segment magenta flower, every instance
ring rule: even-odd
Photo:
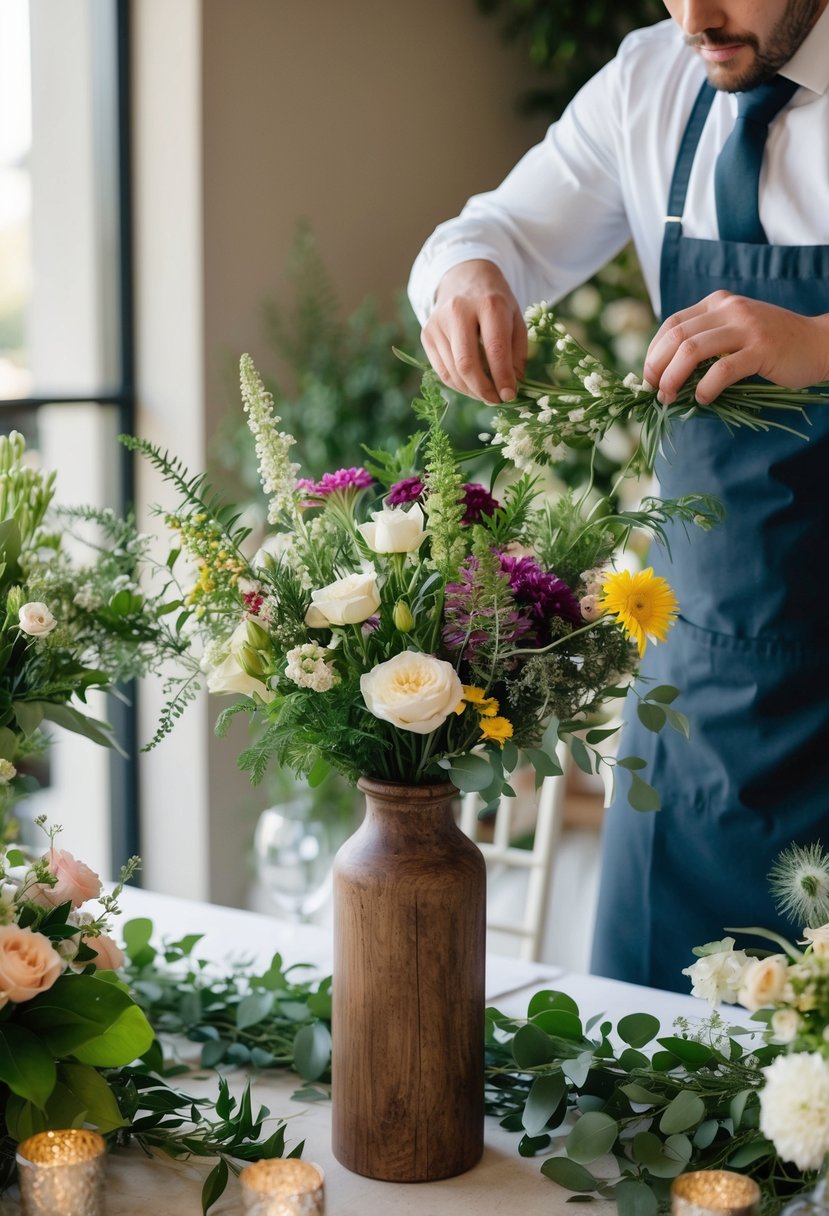
[[[373,484],[373,478],[367,470],[361,467],[352,467],[338,470],[333,473],[325,473],[314,488],[314,493],[320,497],[326,497],[335,493],[352,490],[357,491],[368,488]]]
[[[538,645],[546,645],[551,639],[548,623],[552,617],[559,617],[577,628],[583,624],[578,600],[567,584],[553,573],[543,571],[536,560],[530,556],[515,557],[502,553],[499,558],[502,570],[508,575],[511,589],[517,603],[532,624]]]
[[[480,523],[482,516],[490,516],[500,507],[500,503],[494,498],[484,486],[478,483],[468,483],[463,486],[465,513],[462,520],[463,524],[468,525]]]
[[[392,485],[388,492],[386,500],[389,507],[402,506],[420,499],[426,489],[420,477],[412,476]]]

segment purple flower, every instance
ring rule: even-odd
[[[425,489],[423,481],[417,475],[402,480],[390,487],[386,500],[389,507],[400,506],[419,500],[423,494]]]
[[[578,600],[566,583],[553,573],[543,571],[536,560],[529,556],[516,557],[501,553],[499,558],[502,570],[508,575],[510,586],[516,601],[525,611],[533,626],[539,645],[546,645],[550,639],[548,624],[551,617],[559,617],[577,628],[583,624]]]
[[[334,493],[351,490],[358,491],[370,487],[373,483],[373,478],[367,470],[361,467],[353,467],[339,470],[333,473],[325,473],[321,479],[315,484],[313,492],[320,497],[326,497]]]
[[[467,526],[481,521],[482,516],[490,516],[500,507],[500,503],[489,493],[484,486],[478,483],[468,483],[463,486],[465,513],[461,522]]]
[[[496,610],[489,604],[481,604],[477,577],[480,564],[476,557],[470,556],[462,564],[459,570],[459,582],[447,584],[445,589],[443,641],[450,652],[464,651],[464,658],[468,661],[474,661],[481,647],[495,640],[496,632],[501,645],[515,643],[531,629],[530,621],[521,618],[517,611],[501,612],[496,622]],[[473,619],[477,628],[469,630]]]

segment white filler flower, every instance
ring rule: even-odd
[[[766,1080],[760,1095],[760,1131],[772,1142],[780,1156],[802,1170],[816,1170],[822,1165],[829,1149],[829,1062],[819,1053],[794,1053],[778,1056],[764,1072]]]

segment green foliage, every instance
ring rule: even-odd
[[[518,43],[538,72],[541,83],[526,94],[521,107],[527,112],[541,111],[553,118],[558,117],[575,92],[614,56],[622,37],[634,29],[666,18],[665,7],[659,0],[630,0],[622,6],[612,0],[558,0],[554,4],[546,0],[476,0],[481,14],[499,17],[505,41]]]
[[[548,1152],[555,1136],[556,1152],[542,1163],[541,1172],[571,1192],[617,1200],[620,1212],[651,1216],[668,1203],[671,1180],[686,1170],[731,1168],[751,1175],[760,1183],[766,1213],[777,1212],[786,1198],[808,1188],[813,1178],[782,1162],[758,1130],[761,1069],[785,1048],[741,1044],[742,1029],[728,1026],[716,1013],[693,1032],[682,1022],[674,1035],[661,1035],[658,1020],[648,1013],[626,1015],[614,1029],[611,1021],[591,1020],[598,1033],[583,1032],[576,1005],[564,994],[552,992],[534,995],[525,1020],[510,1018],[491,1008],[487,1012],[487,1110],[507,1129],[526,1133],[522,1142],[527,1155]]]

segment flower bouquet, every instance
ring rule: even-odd
[[[285,1129],[282,1123],[263,1141],[260,1134],[267,1110],[254,1116],[247,1091],[238,1106],[223,1081],[216,1103],[172,1090],[162,1078],[163,1060],[152,1027],[117,972],[126,959],[110,934],[122,887],[138,867],[137,858],[127,863],[114,890],[104,895],[99,877],[87,866],[56,845],[57,828],[49,830],[49,851],[32,862],[16,847],[0,850],[0,1192],[15,1181],[15,1145],[37,1132],[85,1125],[95,1127],[113,1148],[135,1139],[146,1151],[155,1148],[173,1157],[218,1157],[205,1185],[205,1211],[222,1192],[230,1170],[239,1171],[238,1161],[283,1155]]]
[[[26,791],[26,782],[17,769],[26,758],[43,750],[47,741],[41,729],[46,722],[81,734],[100,744],[116,745],[110,725],[91,716],[84,707],[89,691],[103,689],[155,669],[167,654],[180,655],[184,648],[164,620],[173,607],[163,592],[153,597],[138,587],[137,567],[146,561],[149,538],[138,533],[130,520],[118,519],[112,511],[83,508],[59,510],[54,507],[55,474],[30,467],[22,435],[0,436],[0,818],[1,825],[16,798]],[[89,555],[85,561],[71,554],[66,540],[71,537]],[[6,834],[13,834],[14,825],[6,824]]]
[[[696,415],[719,418],[730,429],[741,427],[764,430],[775,428],[794,429],[786,422],[768,416],[767,410],[781,412],[808,427],[807,405],[815,403],[815,390],[789,390],[770,383],[740,382],[729,387],[707,406],[695,401],[695,388],[712,361],[705,362],[687,381],[670,407],[660,404],[655,387],[631,373],[623,377],[607,368],[569,333],[551,306],[543,301],[526,309],[525,318],[535,358],[545,360],[545,378],[530,378],[519,382],[517,399],[500,407],[494,415],[492,444],[502,445],[503,454],[520,468],[561,462],[568,448],[594,447],[613,426],[626,425],[639,434],[639,446],[630,461],[642,471],[650,470],[676,423]]]
[[[272,761],[306,775],[313,786],[333,767],[351,780],[366,777],[417,784],[449,779],[461,790],[479,792],[485,804],[498,802],[522,753],[540,779],[561,772],[555,752],[560,738],[568,742],[577,763],[587,771],[627,769],[630,801],[641,809],[657,809],[659,797],[640,775],[641,759],[607,756],[599,747],[618,727],[590,723],[607,704],[624,697],[648,641],[663,641],[678,608],[667,582],[651,573],[609,569],[635,528],[661,539],[667,519],[708,526],[716,517],[715,505],[700,496],[674,501],[647,499],[635,511],[612,513],[604,501],[589,505],[571,492],[547,499],[531,475],[519,475],[496,496],[494,488],[466,481],[441,423],[446,407],[436,377],[427,373],[415,411],[423,427],[395,454],[371,450],[365,466],[339,470],[315,482],[300,478],[289,453],[294,438],[279,430],[279,419],[249,357],[241,362],[241,386],[273,529],[252,557],[237,516],[173,458],[139,439],[125,437],[127,445],[142,452],[180,492],[181,504],[165,517],[177,536],[168,566],[172,570],[182,549],[195,563],[192,585],[182,590],[184,629],[199,648],[208,691],[243,696],[219,717],[217,733],[225,731],[231,714],[246,712],[261,726],[260,736],[238,761],[257,783]],[[667,723],[684,733],[688,724],[672,706],[677,690],[663,686],[637,691],[644,720],[656,731]],[[171,697],[157,737],[169,730],[194,684],[189,671]]]

